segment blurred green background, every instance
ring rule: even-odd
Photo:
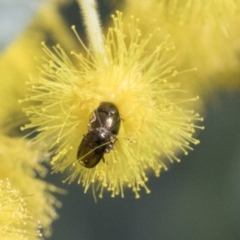
[[[91,191],[84,195],[82,187],[74,183],[70,185],[62,184],[63,176],[59,175],[49,175],[47,180],[68,190],[68,195],[58,196],[63,205],[58,211],[61,218],[53,223],[53,234],[50,240],[124,240],[144,240],[148,239],[157,240],[240,240],[240,105],[240,95],[238,90],[230,92],[219,92],[209,101],[205,105],[204,125],[206,129],[198,134],[201,143],[187,156],[182,156],[182,162],[173,164],[167,172],[162,172],[160,179],[150,175],[148,185],[151,190],[151,194],[146,194],[143,190],[140,199],[135,199],[133,192],[127,191],[123,200],[119,197],[112,199],[108,193],[104,193],[104,198],[95,203]],[[39,7],[41,0],[0,0],[0,47],[1,51],[25,28]],[[102,7],[102,12],[112,10]],[[72,18],[70,24],[79,20]]]

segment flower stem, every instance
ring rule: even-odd
[[[100,21],[99,16],[97,12],[97,4],[95,0],[77,0],[78,3],[81,9],[85,24],[88,38],[89,40],[91,49],[94,55],[99,62],[104,62],[106,65],[108,62],[107,55],[105,50],[103,36]]]

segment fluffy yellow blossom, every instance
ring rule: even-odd
[[[5,132],[9,132],[12,128],[19,127],[27,122],[26,115],[22,112],[21,107],[18,103],[18,99],[23,98],[26,92],[26,86],[25,82],[29,77],[29,73],[33,76],[38,74],[38,69],[36,64],[35,57],[40,55],[42,51],[41,47],[39,43],[44,39],[47,41],[59,41],[65,48],[75,46],[78,44],[71,31],[66,25],[57,10],[59,4],[52,1],[43,4],[43,5],[36,16],[29,25],[17,39],[10,43],[8,47],[1,52],[0,59],[0,77],[1,81],[0,96],[0,115],[1,121],[0,126]]]
[[[180,150],[185,154],[192,149],[191,143],[196,144],[200,142],[192,137],[197,127],[193,121],[202,119],[192,110],[183,108],[186,102],[196,101],[196,99],[186,100],[183,96],[184,90],[180,88],[180,83],[174,81],[174,77],[178,74],[167,57],[168,52],[173,46],[164,39],[150,52],[146,50],[146,46],[150,44],[154,38],[154,34],[142,35],[138,27],[138,20],[133,18],[130,24],[123,25],[121,12],[113,17],[114,26],[110,28],[105,38],[105,48],[107,55],[108,63],[100,63],[84,45],[86,56],[72,52],[72,61],[60,46],[53,47],[52,51],[43,44],[43,48],[46,54],[45,62],[42,66],[42,74],[37,78],[32,78],[29,83],[29,93],[25,101],[32,105],[24,109],[32,122],[24,128],[37,128],[38,134],[35,141],[45,141],[48,148],[52,150],[54,156],[51,161],[55,172],[62,172],[69,170],[69,176],[66,181],[71,182],[75,180],[84,186],[85,193],[92,185],[101,198],[104,189],[111,192],[112,196],[119,195],[124,196],[124,187],[130,187],[135,193],[136,197],[139,197],[139,192],[142,187],[149,191],[146,185],[147,177],[146,173],[153,172],[158,176],[162,167],[166,167],[164,162],[166,157],[172,162],[180,160],[173,152]],[[101,102],[112,102],[117,106],[121,117],[121,126],[114,149],[104,155],[105,161],[101,161],[95,168],[85,168],[77,160],[77,150],[84,136],[87,132],[87,126],[93,115],[93,111],[98,107]]]
[[[49,235],[52,221],[57,218],[57,214],[54,208],[60,204],[57,200],[51,193],[61,191],[53,185],[47,183],[41,179],[37,178],[37,175],[44,176],[46,173],[46,168],[41,165],[41,160],[42,162],[45,157],[41,150],[34,150],[29,141],[19,138],[12,138],[0,135],[0,140],[0,179],[8,178],[10,181],[12,186],[17,189],[21,192],[21,196],[25,196],[25,201],[27,202],[28,208],[31,212],[31,214],[35,219],[40,221],[43,228],[44,235]]]
[[[18,103],[18,99],[24,96],[26,89],[25,82],[29,75],[30,70],[33,74],[36,70],[36,66],[34,64],[34,55],[30,54],[37,54],[37,48],[35,48],[32,40],[28,36],[24,35],[6,49],[3,52],[0,57],[0,76],[1,80],[0,97],[0,114],[1,122],[0,124],[4,131],[9,131],[9,129],[13,128],[12,124],[22,124],[26,122],[26,118],[21,110],[21,108]],[[17,56],[21,56],[21,61]]]
[[[20,192],[13,188],[10,183],[8,179],[6,180],[0,180],[0,240],[33,240],[40,239],[41,234],[38,229],[38,224],[37,220],[32,217],[31,213],[28,208],[27,204],[24,197],[21,197]]]
[[[140,26],[143,33],[150,31],[149,28],[154,19],[161,27],[163,32],[170,34],[178,52],[176,60],[177,67],[184,68],[197,68],[197,71],[190,78],[185,80],[185,87],[196,92],[206,92],[218,89],[218,87],[231,88],[240,87],[240,82],[236,76],[239,72],[239,61],[237,53],[239,50],[240,35],[236,28],[239,26],[239,19],[240,2],[235,0],[224,0],[218,1],[212,0],[206,1],[182,0],[162,0],[140,1],[128,0],[125,5],[126,17],[124,22],[128,22],[130,15],[141,16]],[[157,38],[154,45],[157,44]]]
[[[220,29],[227,34],[228,22],[231,16],[233,16],[237,13],[240,3],[236,0],[226,0],[216,1],[214,0],[204,1],[184,0],[186,1],[174,0],[153,0],[153,2],[160,4],[165,8],[165,16],[166,16],[173,21],[177,21],[179,25],[190,23],[193,24],[200,24],[200,25],[209,23],[214,24]]]

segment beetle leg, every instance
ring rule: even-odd
[[[99,117],[98,111],[96,110],[94,110],[95,115],[101,127],[103,127],[103,125],[100,118]]]
[[[87,126],[88,127],[88,131],[94,130],[91,128],[91,123],[95,122],[97,119],[95,112],[94,110],[93,115],[92,119],[89,121],[89,122]]]

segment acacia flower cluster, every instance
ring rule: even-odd
[[[12,187],[8,179],[4,180],[0,180],[0,238],[4,240],[35,240],[40,239],[41,235],[37,221],[34,220],[32,215],[28,208],[27,204],[24,198],[21,197],[19,191],[18,191]]]
[[[173,21],[177,21],[179,25],[188,24],[188,23],[195,24],[208,24],[209,22],[219,28],[225,34],[227,34],[228,22],[232,16],[233,16],[238,12],[239,6],[239,2],[235,0],[225,0],[217,1],[213,0],[205,1],[199,1],[199,2],[192,0],[179,1],[173,0],[164,1],[166,0],[152,0],[149,2],[162,5],[166,12],[166,16]]]
[[[133,14],[142,18],[141,27],[143,32],[149,31],[149,25],[154,19],[161,27],[164,33],[170,34],[178,51],[178,55],[175,62],[176,66],[182,69],[191,68],[197,68],[196,72],[185,78],[186,83],[184,87],[192,92],[202,93],[206,94],[206,92],[212,97],[212,92],[220,87],[236,89],[239,85],[238,77],[234,77],[239,71],[239,61],[237,53],[239,50],[239,31],[237,30],[239,25],[239,18],[240,2],[235,0],[229,0],[214,1],[216,0],[202,1],[187,0],[183,1],[169,0],[160,0],[140,1],[130,0],[125,3],[126,16]],[[129,17],[125,17],[125,22],[129,21]],[[151,17],[145,12],[151,12]]]
[[[18,196],[24,198],[32,217],[36,222],[40,221],[42,228],[42,232],[44,236],[49,236],[51,233],[51,222],[58,217],[55,208],[60,206],[60,202],[53,196],[54,192],[62,193],[62,190],[40,179],[39,176],[44,177],[47,172],[46,168],[42,164],[43,160],[48,156],[44,152],[43,148],[38,144],[38,148],[34,148],[31,143],[31,142],[21,138],[13,138],[2,135],[0,135],[0,162],[1,166],[0,171],[0,179],[4,179],[8,178],[12,187],[18,191]],[[2,204],[2,199],[0,199],[0,204]],[[11,231],[10,227],[8,231]],[[10,237],[5,239],[11,239]],[[1,210],[0,215],[2,215]]]
[[[193,123],[203,119],[191,109],[185,109],[184,104],[196,100],[197,98],[187,99],[183,97],[184,91],[174,79],[178,72],[171,66],[172,60],[167,57],[169,51],[174,47],[165,37],[155,47],[153,51],[148,51],[147,47],[154,40],[154,34],[143,35],[138,27],[138,19],[132,18],[130,24],[123,24],[121,12],[113,16],[113,25],[105,36],[104,49],[107,55],[107,62],[100,62],[82,42],[75,29],[73,28],[85,52],[80,54],[73,52],[70,57],[59,45],[50,49],[43,43],[43,48],[45,52],[45,62],[42,66],[42,74],[37,78],[32,78],[29,82],[29,92],[24,102],[30,105],[24,110],[32,122],[22,128],[37,128],[36,143],[44,141],[53,155],[51,162],[54,172],[67,172],[69,175],[66,181],[71,182],[75,180],[84,187],[84,192],[88,190],[90,186],[102,196],[104,190],[110,191],[112,196],[119,195],[124,196],[124,187],[132,189],[137,198],[141,188],[145,188],[147,192],[151,191],[146,187],[147,175],[153,172],[159,177],[162,168],[167,168],[165,158],[172,162],[180,160],[174,153],[180,150],[185,154],[192,149],[191,145],[200,142],[193,137],[196,128],[202,128]],[[113,150],[104,155],[105,161],[101,161],[96,167],[89,169],[81,165],[77,159],[77,151],[83,136],[87,131],[87,126],[93,115],[93,111],[98,107],[101,102],[111,102],[115,104],[120,112],[121,122],[120,130]],[[161,31],[157,28],[154,32]]]

